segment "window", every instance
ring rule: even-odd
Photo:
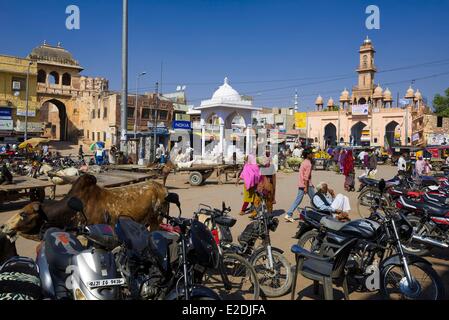
[[[95,141],[95,134],[96,133],[92,132],[92,141]]]
[[[100,141],[100,132],[97,132],[97,141]]]
[[[127,114],[128,118],[134,118],[134,116],[135,108],[133,107],[128,107],[127,110]]]
[[[87,130],[86,138],[87,137],[88,139],[90,135],[89,134],[89,130]]]
[[[377,143],[378,141],[378,139],[376,138],[374,138],[374,143]]]
[[[159,120],[167,120],[168,112],[164,110],[160,110],[159,113]]]
[[[26,88],[26,81],[24,78],[20,78],[14,77],[12,79],[11,87],[13,92],[22,91],[24,91]]]
[[[91,118],[94,119],[95,119],[95,117],[96,113],[95,110],[92,110]]]
[[[37,82],[40,83],[46,83],[46,72],[44,70],[40,70],[38,71]]]
[[[143,108],[142,111],[142,119],[150,119],[150,114],[152,110],[147,108]]]
[[[106,141],[106,132],[103,132],[103,141]]]
[[[98,116],[96,116],[100,119],[101,108],[98,108],[97,112]]]
[[[49,84],[59,84],[59,74],[56,72],[54,71],[50,73],[49,82]]]
[[[64,73],[62,77],[62,84],[65,86],[70,86],[71,84],[71,75],[68,73]]]
[[[437,118],[437,126],[438,128],[442,128],[443,126],[443,117],[439,116]]]

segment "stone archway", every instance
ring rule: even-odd
[[[67,110],[65,104],[59,100],[55,99],[51,99],[46,101],[42,104],[41,111],[41,121],[51,124],[51,131],[50,138],[62,141],[68,140],[68,123]]]
[[[233,125],[240,127],[241,130],[246,127],[246,122],[243,116],[237,112],[231,112],[233,113],[229,114],[225,120],[225,128],[229,128],[229,129],[233,128]]]
[[[351,134],[354,147],[355,146],[360,146],[362,141],[361,142],[362,133],[363,129],[367,126],[363,122],[359,122],[354,125],[353,125],[351,129]]]
[[[396,129],[399,125],[399,123],[395,121],[392,121],[388,123],[385,128],[385,145],[392,147],[395,145],[396,145],[395,140],[395,135]]]
[[[337,130],[336,126],[332,123],[328,123],[324,128],[324,137],[325,147],[331,146],[335,146],[337,143]]]

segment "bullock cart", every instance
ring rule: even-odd
[[[97,184],[102,187],[107,188],[112,188],[142,182],[147,180],[154,179],[154,175],[144,173],[136,172],[132,172],[117,170],[109,170],[103,173],[93,174],[97,179]]]
[[[8,185],[0,185],[0,203],[11,201],[15,201],[24,198],[28,198],[32,201],[36,201],[43,202],[45,198],[45,189],[50,187],[50,199],[54,199],[56,192],[56,185],[50,181],[46,181],[33,178],[26,176],[13,176],[13,183]]]

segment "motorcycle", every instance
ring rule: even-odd
[[[403,245],[405,252],[415,254],[421,256],[428,255],[433,247],[445,249],[449,248],[449,206],[443,202],[434,201],[437,199],[419,202],[415,200],[406,198],[402,196],[396,201],[396,207],[406,216],[408,221],[413,227],[413,235],[412,239]],[[431,198],[432,196],[427,196]]]
[[[309,216],[307,220],[313,220],[316,228],[302,234],[298,242],[298,246],[305,247],[309,244],[311,251],[323,255],[330,255],[350,240],[357,239],[357,243],[352,250],[346,266],[346,274],[349,286],[358,291],[380,291],[384,298],[417,299],[423,299],[436,300],[444,298],[444,288],[441,280],[428,261],[418,256],[404,253],[402,244],[410,240],[413,233],[413,228],[402,213],[382,206],[382,201],[378,199],[372,209],[370,219],[364,219],[356,220],[345,223],[337,221],[329,216]],[[385,191],[385,184],[382,180],[379,184],[380,195]],[[305,211],[306,217],[309,212]],[[383,214],[378,213],[383,210]]]
[[[229,249],[247,258],[254,267],[257,274],[260,287],[264,295],[268,297],[277,297],[285,295],[291,288],[293,277],[291,265],[283,255],[284,251],[276,247],[273,247],[271,243],[270,232],[275,232],[278,226],[279,222],[277,218],[268,214],[265,201],[263,195],[258,195],[262,202],[256,208],[257,214],[252,222],[248,224],[238,238],[239,245],[228,244]],[[263,241],[259,247],[255,247],[257,239]]]
[[[251,263],[243,256],[239,254],[240,252],[238,245],[232,244],[233,239],[230,229],[236,224],[236,219],[229,216],[231,209],[223,202],[221,210],[202,204],[199,205],[199,209],[194,214],[194,219],[201,221],[210,229],[217,244],[220,254],[220,266],[218,270],[207,270],[204,275],[203,282],[204,283],[220,292],[224,292],[226,299],[238,299],[247,297],[253,300],[259,300],[260,288],[257,275],[255,270]]]
[[[179,217],[162,216],[167,219],[168,223],[161,225],[163,230],[149,232],[146,227],[125,216],[119,217],[115,229],[121,245],[113,251],[119,271],[126,280],[126,289],[124,293],[126,298],[145,300],[217,300],[221,299],[214,291],[198,283],[197,279],[201,278],[197,273],[203,273],[207,268],[217,269],[219,265],[219,252],[211,232],[201,223],[195,220],[182,218],[178,194],[171,193],[165,198],[168,203],[176,204],[179,210]]]
[[[108,225],[94,225],[82,226],[76,228],[62,229],[51,227],[46,230],[42,240],[37,249],[36,264],[38,268],[41,282],[43,298],[48,299],[101,300],[115,300],[120,299],[121,286],[125,284],[125,279],[118,277],[116,265],[111,251],[117,244],[112,228]],[[82,214],[87,222],[87,220],[83,212],[83,205],[79,199],[72,198],[67,202],[70,208]],[[88,242],[83,245],[78,238],[80,236],[84,237]]]

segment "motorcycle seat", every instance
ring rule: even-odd
[[[442,204],[436,203],[432,201],[430,201],[418,202],[411,199],[406,199],[408,198],[401,197],[400,203],[401,202],[403,206],[414,211],[425,212],[433,216],[445,216],[449,211],[449,207],[446,206]]]
[[[43,240],[45,245],[45,251],[48,263],[50,267],[63,271],[71,264],[71,258],[85,249],[78,239],[72,234],[65,232],[60,229],[56,228],[50,228],[45,232]]]
[[[132,252],[137,256],[142,256],[147,248],[149,243],[150,233],[145,226],[141,224],[136,222],[132,219],[128,217],[120,217],[116,225],[116,233],[120,241]]]
[[[338,231],[340,230],[350,222],[341,222],[330,216],[325,216],[320,220],[320,224],[326,228],[334,231]]]

